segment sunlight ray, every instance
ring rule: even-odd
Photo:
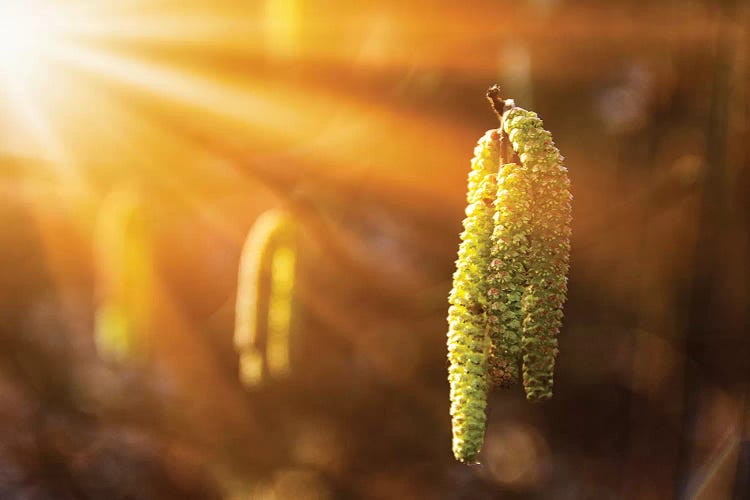
[[[59,56],[69,62],[117,83],[124,82],[152,96],[205,113],[210,116],[255,128],[244,132],[263,131],[265,140],[274,137],[279,140],[294,138],[294,143],[285,147],[286,153],[311,154],[327,163],[350,164],[366,148],[385,165],[396,163],[406,149],[411,151],[415,143],[428,143],[432,140],[455,141],[456,130],[464,127],[446,122],[432,123],[415,113],[397,113],[393,110],[382,110],[367,102],[325,93],[310,93],[291,86],[247,79],[242,86],[145,62],[81,48],[60,51]],[[372,130],[387,130],[394,132],[387,137],[371,135]],[[406,175],[415,173],[390,169],[382,173]],[[425,154],[437,160],[442,156],[428,149]],[[376,149],[366,141],[378,141]],[[357,164],[373,164],[371,159]],[[437,125],[439,138],[434,136]],[[410,183],[414,179],[403,179]]]
[[[341,175],[359,177],[367,170],[369,179],[394,186],[414,186],[412,190],[420,190],[418,179],[436,165],[445,165],[447,157],[428,147],[414,169],[396,169],[392,166],[413,154],[415,144],[437,142],[455,145],[456,157],[463,156],[464,143],[474,141],[466,127],[415,113],[379,108],[366,100],[330,92],[312,91],[277,82],[255,79],[249,76],[237,78],[204,75],[194,68],[184,69],[127,57],[71,43],[57,45],[50,55],[57,61],[105,80],[112,86],[136,89],[145,95],[191,110],[188,121],[202,123],[216,131],[231,131],[252,140],[249,144],[274,143],[284,150],[284,157],[308,157]],[[70,100],[81,99],[85,93],[79,90]],[[388,129],[390,134],[372,133]]]
[[[112,98],[111,94],[100,91],[92,103],[97,111],[88,113],[95,119],[97,115],[104,115],[118,124],[119,133],[109,133],[106,150],[102,141],[97,141],[100,154],[104,153],[95,168],[104,168],[119,172],[128,172],[128,177],[148,184],[149,189],[166,189],[177,195],[178,199],[207,220],[224,236],[233,241],[240,242],[244,236],[243,232],[222,217],[217,210],[200,198],[199,191],[192,182],[195,171],[202,172],[209,164],[215,168],[220,164],[211,152],[192,142],[178,131],[163,127],[158,118],[141,112],[138,107],[128,106],[124,100]],[[244,177],[235,177],[233,182],[236,187],[246,192],[256,190],[258,186],[249,186]],[[180,175],[175,175],[174,164],[181,165]],[[93,158],[94,154],[83,152],[82,157]]]
[[[69,46],[62,50],[55,51],[55,57],[74,65],[98,74],[109,79],[127,83],[143,91],[165,100],[188,106],[210,114],[216,114],[245,122],[252,121],[254,125],[263,125],[267,127],[275,121],[278,127],[281,123],[290,123],[296,117],[293,111],[258,97],[251,92],[239,90],[201,76],[176,71],[167,67],[148,63],[78,46]]]
[[[9,106],[14,115],[15,121],[30,132],[34,144],[39,150],[42,156],[51,161],[55,165],[69,173],[71,164],[71,160],[65,148],[52,128],[45,111],[36,104],[37,99],[22,83],[14,79],[0,76],[0,86],[4,89],[6,98],[9,102]]]
[[[736,428],[728,428],[713,453],[694,475],[691,479],[686,491],[691,492],[686,498],[708,498],[705,492],[712,492],[711,487],[717,487],[711,483],[723,468],[730,467],[737,459],[741,442],[740,436]]]
[[[253,18],[222,16],[215,13],[205,14],[195,14],[179,15],[127,16],[101,19],[97,17],[96,22],[82,18],[68,24],[66,30],[74,40],[91,45],[98,43],[126,43],[137,42],[189,44],[204,49],[240,50],[244,51],[261,50],[263,39],[259,36],[248,36],[243,34],[252,33],[259,33],[262,28],[262,24]]]

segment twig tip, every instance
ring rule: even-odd
[[[495,84],[486,91],[486,96],[492,108],[499,118],[502,119],[503,114],[512,107],[515,107],[515,102],[511,99],[503,99],[501,96],[501,91],[499,85]]]

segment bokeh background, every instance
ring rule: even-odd
[[[264,0],[0,1],[0,498],[7,499],[340,499],[583,499],[750,498],[750,336],[749,5],[741,1],[418,1]],[[474,142],[497,123],[483,94],[495,82],[519,105],[539,112],[568,162],[574,193],[572,268],[553,400],[529,405],[519,389],[492,394],[482,465],[461,466],[452,457],[445,347],[447,301],[465,201],[465,183]],[[243,241],[259,214],[274,207],[295,213],[302,227],[291,375],[249,390],[241,387],[232,339],[238,265]],[[115,360],[99,355],[93,333],[111,283],[124,283],[137,299],[137,330],[145,345],[135,357]]]

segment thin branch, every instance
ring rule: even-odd
[[[520,164],[520,160],[517,155],[513,150],[504,130],[504,119],[508,111],[516,106],[513,99],[502,99],[500,88],[496,83],[487,90],[486,96],[493,110],[497,116],[500,122],[499,132],[500,138],[500,142],[501,164],[516,162]]]

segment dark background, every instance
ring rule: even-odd
[[[381,2],[368,6],[333,0],[259,2],[142,2],[108,12],[109,18],[151,22],[150,36],[84,35],[77,40],[130,65],[110,66],[84,57],[64,73],[88,97],[53,115],[70,160],[64,168],[43,149],[6,150],[0,167],[0,499],[332,498],[561,499],[750,498],[750,379],[750,226],[748,5],[744,2],[659,1]],[[452,459],[445,343],[447,300],[463,215],[466,176],[474,142],[497,123],[483,94],[495,82],[521,106],[539,113],[566,159],[574,191],[572,265],[553,400],[529,405],[519,389],[492,394],[482,465],[464,466]],[[242,242],[257,215],[274,206],[292,210],[302,225],[292,375],[249,391],[240,386],[232,340],[237,269]],[[123,185],[137,193],[154,275],[148,356],[119,364],[100,360],[92,336],[100,276],[94,251],[96,211]],[[9,119],[0,116],[0,134],[19,130]]]

